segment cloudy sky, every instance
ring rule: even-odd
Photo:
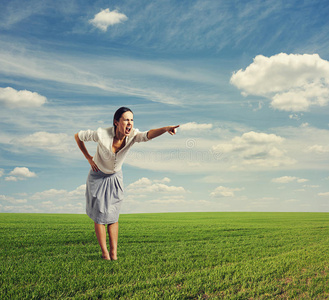
[[[146,143],[135,144],[124,165],[125,200],[122,213],[194,211],[306,211],[329,212],[329,20],[329,4],[325,1],[244,1],[220,0],[90,1],[13,0],[0,2],[0,207],[1,212],[84,213],[85,202],[84,198],[85,182],[90,166],[75,144],[74,134],[80,130],[111,126],[114,111],[121,106],[128,106],[134,111],[135,127],[143,131],[168,125],[181,125],[176,136],[164,135]],[[95,144],[87,143],[88,149],[92,155],[96,148]]]

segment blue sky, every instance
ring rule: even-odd
[[[149,142],[135,145],[124,165],[125,198],[122,213],[135,213],[189,211],[329,211],[329,38],[329,4],[324,1],[60,1],[18,1],[0,2],[0,163],[0,212],[84,213],[84,184],[90,167],[74,142],[74,134],[80,130],[111,126],[114,111],[122,105],[133,109],[135,126],[142,131],[163,126],[182,124],[176,136],[165,135]],[[96,145],[88,142],[87,147],[92,155]]]

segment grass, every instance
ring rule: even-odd
[[[101,254],[93,229],[93,222],[85,215],[29,214],[0,214],[0,231],[1,235],[0,298],[5,299],[329,299],[329,213],[170,213],[166,214],[142,214],[120,215],[120,224],[118,262],[102,261]]]

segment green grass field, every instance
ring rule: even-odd
[[[93,222],[86,215],[28,214],[0,214],[1,246],[1,284],[0,299],[329,299],[329,213],[169,213],[167,214],[142,214],[120,215],[118,261],[105,261],[100,258],[101,254],[93,229]]]

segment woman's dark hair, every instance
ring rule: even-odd
[[[115,113],[113,119],[113,125],[116,132],[116,125],[114,124],[116,120],[117,121],[119,122],[119,121],[122,115],[123,114],[128,111],[132,113],[133,113],[132,110],[126,107],[120,107]]]

